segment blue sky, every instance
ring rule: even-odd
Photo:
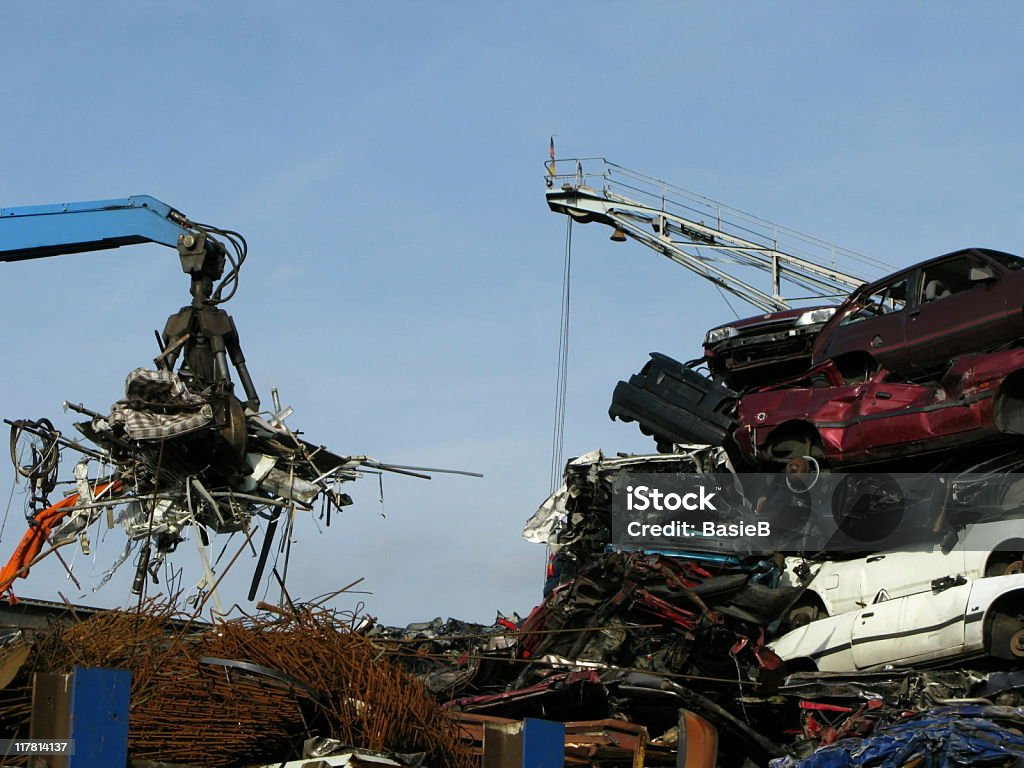
[[[392,624],[446,615],[490,621],[495,610],[527,612],[540,597],[544,551],[520,540],[521,525],[547,495],[565,223],[544,204],[543,166],[551,133],[560,157],[597,155],[899,266],[973,244],[1020,252],[1022,10],[1014,3],[493,3],[126,3],[49,3],[6,6],[0,80],[0,207],[149,193],[202,221],[241,230],[251,245],[238,296],[231,304],[255,382],[266,403],[273,385],[296,411],[289,424],[335,450],[394,462],[481,470],[486,478],[384,479],[383,509],[375,477],[361,480],[349,490],[357,503],[322,533],[308,516],[298,521],[288,586],[306,599],[365,576],[367,610]],[[154,356],[153,330],[187,300],[187,283],[171,250],[142,247],[3,266],[1,412],[8,418],[48,416],[70,431],[59,404],[67,398],[103,411],[122,394],[123,375]],[[566,453],[652,450],[636,427],[607,420],[611,390],[656,350],[684,360],[699,354],[703,331],[732,316],[713,288],[637,244],[610,244],[605,227],[576,227]],[[118,606],[128,600],[129,569],[96,594],[79,592],[49,560],[18,586],[22,595]],[[92,566],[79,554],[75,569],[87,589],[123,544],[111,533]],[[16,489],[0,540],[0,557],[6,558],[23,530],[21,489]],[[244,554],[223,586],[226,602],[243,601],[252,561]],[[182,552],[186,584],[199,580],[193,557]],[[0,503],[11,493],[13,470],[0,471]]]

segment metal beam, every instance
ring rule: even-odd
[[[189,232],[190,225],[187,218],[169,206],[149,196],[135,196],[127,198],[49,205],[5,208],[0,210],[0,261],[11,262],[53,256],[68,253],[86,252],[148,242],[154,242],[176,249],[179,236]]]

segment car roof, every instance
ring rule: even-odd
[[[866,283],[854,291],[850,296],[872,290],[878,286],[883,285],[917,270],[945,260],[968,255],[993,256],[1009,256],[1013,258],[1021,258],[1013,254],[983,247],[969,247],[950,252],[943,255],[919,262],[913,265],[892,273],[871,283]]]

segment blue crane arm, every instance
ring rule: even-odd
[[[149,196],[133,196],[118,199],[0,209],[0,261],[9,262],[73,253],[107,249],[127,245],[152,242],[175,248],[179,247],[179,236],[196,233],[188,219],[169,206]]]
[[[128,198],[0,209],[0,262],[13,262],[73,253],[95,251],[148,242],[157,243],[177,250],[183,272],[190,276],[192,303],[169,319],[162,338],[162,350],[157,365],[172,370],[178,355],[184,349],[189,362],[207,382],[231,385],[227,359],[234,364],[252,409],[258,411],[259,399],[247,370],[235,327],[229,315],[215,306],[231,298],[237,285],[238,270],[245,258],[245,240],[231,232],[193,223],[173,208],[149,196],[133,196]],[[235,250],[231,270],[215,291],[213,284],[223,276],[227,253],[225,245],[208,233],[212,230],[225,235]],[[228,297],[220,296],[225,284],[231,285]]]

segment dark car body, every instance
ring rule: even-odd
[[[809,367],[814,340],[836,309],[832,304],[783,310],[736,320],[710,329],[705,336],[704,345],[705,361],[713,377],[731,389],[742,390],[755,386],[759,387],[797,375]]]
[[[610,418],[636,422],[643,433],[654,437],[660,451],[669,452],[673,444],[687,444],[722,445],[736,427],[732,414],[737,396],[735,392],[715,382],[686,365],[659,353],[651,353],[650,358],[638,374],[631,376],[628,382],[620,381],[614,391],[609,413]]]
[[[983,248],[968,248],[926,261],[858,289],[844,302],[816,336],[811,358],[814,365],[833,359],[847,377],[857,371],[870,371],[877,366],[905,375],[928,373],[944,368],[952,358],[964,353],[996,349],[1024,336],[1024,260],[1010,254]]]
[[[882,367],[861,383],[848,383],[831,360],[810,370],[803,376],[784,385],[749,393],[740,400],[737,416],[740,427],[733,434],[741,455],[752,463],[764,465],[808,454],[831,466],[853,465],[926,453],[1024,434],[1024,348],[1013,348],[998,352],[965,354],[954,360],[937,385],[904,382]]]

